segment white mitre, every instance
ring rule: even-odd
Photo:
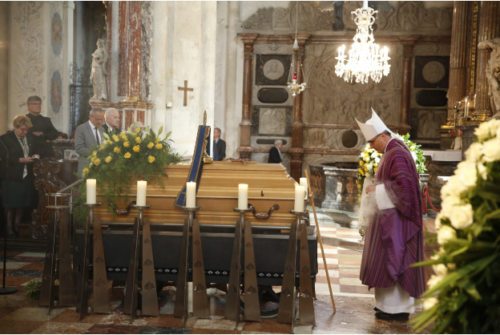
[[[380,118],[375,111],[371,107],[372,113],[371,118],[364,123],[360,122],[355,118],[356,121],[367,142],[371,140],[378,135],[386,131],[392,132],[389,129]]]

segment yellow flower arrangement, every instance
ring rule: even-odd
[[[139,131],[124,131],[117,135],[109,136],[105,134],[105,139],[97,149],[89,156],[90,165],[85,167],[83,173],[86,178],[95,178],[104,191],[103,194],[107,199],[109,204],[113,206],[113,199],[122,195],[126,192],[134,180],[153,180],[165,174],[165,168],[170,164],[180,161],[180,156],[172,151],[170,133],[161,137],[162,129],[156,133],[150,129],[144,129],[138,128]],[[100,164],[104,162],[107,164]]]

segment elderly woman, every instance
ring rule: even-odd
[[[9,236],[18,235],[18,230],[21,220],[23,209],[35,207],[35,192],[33,180],[33,164],[34,160],[39,158],[38,152],[33,143],[33,138],[28,133],[29,129],[33,126],[30,120],[27,116],[19,115],[14,118],[13,123],[14,130],[8,132],[0,137],[0,149],[3,166],[2,172],[2,202],[7,214],[7,230]]]

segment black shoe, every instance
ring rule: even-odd
[[[382,312],[383,311],[379,311],[375,313],[376,318],[381,320],[385,320],[392,321],[392,320],[399,321],[408,321],[409,317],[409,313],[394,313],[394,314]]]
[[[279,304],[275,302],[271,301],[267,301],[261,305],[261,308],[260,313],[262,318],[273,318],[277,316],[279,311]]]

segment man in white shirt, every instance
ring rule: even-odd
[[[78,169],[78,175],[81,176],[84,167],[88,166],[89,163],[88,158],[93,150],[103,142],[104,138],[104,132],[102,126],[104,123],[104,112],[101,110],[91,110],[89,114],[89,121],[82,124],[77,127],[75,133],[75,151],[79,154]]]

